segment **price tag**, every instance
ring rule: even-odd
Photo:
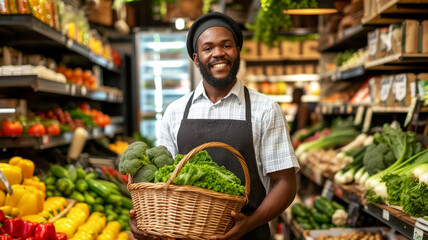
[[[354,125],[357,126],[361,124],[363,119],[364,111],[364,106],[360,106],[357,108],[357,112],[354,120]]]
[[[382,211],[382,218],[388,221],[389,221],[389,217],[390,215],[388,211],[384,209]]]
[[[93,128],[92,133],[93,137],[96,138],[100,137],[101,135],[101,130],[98,128]]]
[[[380,92],[379,94],[381,102],[385,103],[388,99],[390,95],[390,92],[392,87],[394,76],[392,75],[383,78],[380,83]]]
[[[373,112],[372,108],[370,107],[368,107],[366,111],[366,112],[363,125],[362,131],[363,133],[367,133],[369,131],[371,123]]]
[[[87,94],[87,88],[85,86],[81,86],[80,88],[80,92],[82,96],[86,96]]]
[[[76,96],[76,85],[75,84],[71,84],[70,91],[70,95],[74,96],[75,94]]]
[[[413,238],[415,240],[422,240],[424,235],[423,231],[420,229],[415,227],[414,229]]]
[[[333,182],[330,180],[326,180],[323,188],[322,193],[321,195],[331,201],[333,199],[334,193],[334,189]]]
[[[407,94],[407,79],[406,74],[400,74],[396,75],[394,80],[395,96],[396,100],[400,102],[403,101]]]
[[[352,227],[356,227],[360,212],[360,202],[358,198],[355,194],[352,194],[350,197],[348,207],[348,211],[347,224]]]
[[[346,108],[346,113],[348,114],[352,114],[353,110],[353,106],[349,104],[348,104]]]
[[[322,177],[321,173],[313,171],[312,172],[312,178],[315,182],[316,183],[319,185],[323,184],[322,183]]]
[[[49,135],[43,135],[42,138],[42,144],[45,146],[50,144],[51,143],[51,139]]]
[[[410,123],[412,119],[415,121],[417,121],[418,116],[419,112],[419,107],[420,101],[418,101],[417,97],[413,97],[409,107],[409,110],[406,116],[405,122],[404,123],[404,127],[407,127],[409,123]]]
[[[73,44],[73,40],[69,39],[66,41],[66,45],[68,48],[72,48]]]

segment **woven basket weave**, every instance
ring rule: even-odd
[[[226,233],[233,226],[234,222],[230,215],[231,211],[240,212],[241,208],[247,203],[250,190],[250,180],[248,168],[242,155],[235,149],[229,145],[219,142],[210,142],[201,145],[191,150],[180,162],[166,183],[132,183],[131,178],[128,185],[136,215],[137,228],[150,234],[165,237],[189,239],[208,239],[214,235]],[[184,185],[175,185],[172,182],[178,174],[185,163],[198,152],[210,147],[217,147],[224,148],[232,152],[239,161],[243,169],[245,178],[245,189],[244,196],[235,196],[197,187]]]

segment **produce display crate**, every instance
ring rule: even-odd
[[[212,235],[222,234],[228,231],[233,225],[234,221],[230,214],[233,211],[240,212],[241,208],[247,203],[250,190],[250,179],[247,165],[242,155],[235,149],[229,145],[219,142],[210,142],[201,145],[191,150],[180,162],[166,183],[132,183],[132,178],[129,177],[128,191],[130,191],[133,204],[136,214],[136,218],[137,228],[147,233],[158,236],[175,238],[194,239],[209,239]],[[240,163],[243,169],[245,178],[245,190],[243,196],[235,196],[201,188],[192,186],[171,184],[186,162],[198,152],[210,147],[224,148],[232,152]]]
[[[392,230],[388,228],[382,227],[366,227],[364,228],[335,228],[320,230],[313,230],[305,231],[304,234],[304,239],[310,240],[314,240],[318,238],[323,235],[327,235],[333,237],[338,237],[345,233],[348,234],[359,232],[363,231],[369,233],[373,233],[380,232],[383,237],[381,238],[390,240],[394,239],[398,239],[400,240],[405,238],[398,238]]]

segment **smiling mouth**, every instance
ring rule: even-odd
[[[224,63],[220,63],[222,64],[213,64],[212,67],[215,68],[221,68],[226,66],[228,64]]]

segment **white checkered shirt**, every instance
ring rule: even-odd
[[[287,127],[285,116],[280,107],[274,100],[265,95],[250,89],[249,89],[251,104],[251,116],[253,136],[253,142],[259,175],[266,189],[269,189],[270,183],[270,178],[266,175],[269,173],[294,167],[297,172],[299,169],[299,165],[293,149]],[[189,112],[188,119],[222,119],[245,120],[245,104],[244,87],[239,79],[236,84],[224,98],[216,103],[212,103],[208,98],[203,87],[202,80],[197,86]],[[157,144],[166,146],[173,156],[178,155],[177,136],[185,108],[191,94],[189,93],[169,105],[164,114],[158,134]]]

